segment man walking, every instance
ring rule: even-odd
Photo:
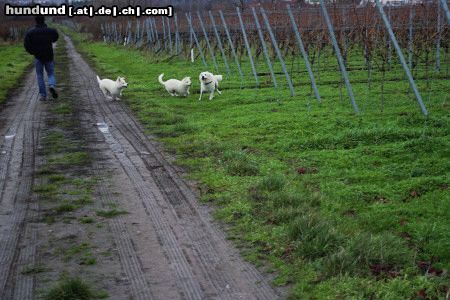
[[[52,43],[56,42],[59,36],[57,31],[52,28],[48,28],[45,22],[45,18],[42,16],[35,16],[36,26],[28,31],[25,37],[24,46],[27,52],[35,56],[35,66],[40,95],[39,98],[40,101],[46,101],[47,99],[46,85],[44,79],[44,68],[48,77],[48,82],[50,93],[55,100],[58,96],[58,95],[55,89],[56,85],[56,81],[54,73],[54,56]]]

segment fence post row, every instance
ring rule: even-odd
[[[393,32],[390,24],[388,20],[381,4],[379,0],[375,0],[377,8],[383,20],[385,26],[388,31],[391,40],[395,48],[401,63],[409,81],[411,89],[412,89],[416,97],[418,103],[424,115],[428,115],[427,110],[423,102],[420,94],[415,84],[414,80],[410,71],[407,65],[402,52],[399,46],[396,38]]]
[[[235,49],[234,44],[231,38],[228,28],[227,24],[222,11],[220,10],[219,9],[219,13],[227,38],[232,54],[233,58],[234,56],[235,63],[238,69],[239,74],[241,79],[241,88],[242,88],[244,80],[243,72],[242,71]]]
[[[287,81],[290,89],[290,92],[291,96],[295,96],[295,93],[293,85],[290,76],[288,72],[281,52],[279,48],[274,34],[271,28],[268,17],[267,16],[264,9],[261,7],[260,9],[266,26],[269,34],[272,41],[273,46],[275,50],[281,65]]]
[[[353,92],[352,87],[349,80],[348,75],[341,53],[340,49],[337,43],[334,31],[333,25],[332,25],[325,5],[324,0],[320,0],[320,3],[322,11],[329,33],[335,52],[342,75],[344,79],[349,96],[355,113],[359,114],[359,109],[355,100]]]
[[[257,29],[259,37],[263,50],[264,55],[269,69],[274,87],[276,88],[278,87],[276,79],[270,57],[268,53],[267,46],[265,42],[262,30],[257,16],[256,11],[254,7],[252,7],[252,11],[254,19]]]
[[[222,58],[226,67],[227,74],[230,75],[230,69],[227,58],[226,57],[222,42],[220,36],[218,32],[214,18],[210,10],[208,12],[210,19],[210,21],[213,27],[214,33],[216,38],[217,44],[221,52]]]
[[[213,61],[214,66],[217,72],[219,71],[218,65],[215,57],[214,52],[209,41],[209,37],[207,33],[203,22],[202,17],[199,11],[197,11],[197,16],[199,20],[200,26],[203,32],[207,46],[208,49],[210,53],[210,55]]]
[[[295,36],[306,66],[310,79],[313,90],[316,98],[318,102],[321,102],[321,98],[317,87],[313,72],[310,64],[308,55],[305,49],[299,30],[292,12],[291,9],[290,5],[287,5],[287,10],[290,18],[291,24],[294,30]]]
[[[190,31],[192,35],[196,45],[198,49],[203,63],[205,67],[209,67],[208,66],[206,62],[205,57],[202,50],[198,40],[195,32],[192,25],[191,18],[190,14],[186,13],[185,14],[188,22],[189,28],[190,26]]]
[[[257,88],[258,86],[259,88],[259,81],[257,73],[252,56],[251,51],[247,37],[245,29],[241,15],[239,8],[240,7],[236,7],[237,14],[239,19],[239,21],[243,36],[245,45],[246,47],[250,62],[253,74],[255,78]]]

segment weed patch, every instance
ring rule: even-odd
[[[49,291],[45,292],[43,298],[46,300],[80,300],[103,299],[109,296],[104,292],[98,292],[94,290],[94,288],[79,278],[64,278],[55,285]]]
[[[96,212],[97,215],[101,217],[107,218],[111,218],[115,217],[119,215],[128,214],[128,212],[120,210],[115,209],[111,209],[109,210],[101,210]]]

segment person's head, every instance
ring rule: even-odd
[[[35,20],[37,25],[41,25],[45,24],[45,17],[43,16],[39,15],[35,17]]]

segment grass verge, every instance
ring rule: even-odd
[[[7,98],[8,94],[12,89],[18,85],[19,80],[24,74],[28,66],[30,66],[32,62],[32,58],[24,49],[22,44],[4,44],[0,43],[0,57],[2,58],[2,62],[0,65],[0,104],[4,102]]]

